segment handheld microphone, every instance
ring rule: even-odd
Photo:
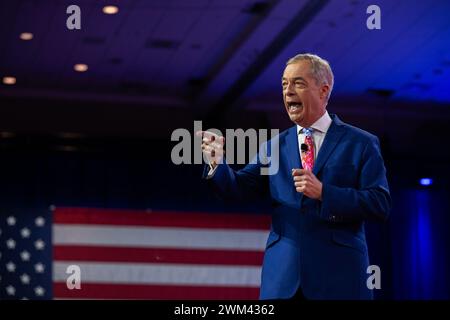
[[[308,152],[308,145],[304,143],[302,143],[301,146],[301,151],[304,152]]]

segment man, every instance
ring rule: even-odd
[[[300,54],[288,60],[282,78],[283,98],[286,111],[295,125],[279,135],[277,141],[273,139],[269,143],[278,143],[280,155],[278,173],[269,176],[260,175],[261,163],[250,164],[236,172],[220,161],[225,140],[209,132],[200,132],[203,136],[202,150],[212,162],[204,174],[222,195],[244,198],[255,195],[270,197],[273,207],[271,230],[267,241],[263,264],[260,299],[284,299],[294,297],[310,299],[372,299],[373,295],[367,286],[368,255],[364,227],[364,220],[386,220],[389,214],[391,203],[386,173],[377,137],[367,132],[342,122],[336,115],[329,115],[326,108],[333,86],[333,74],[327,61],[313,54]]]

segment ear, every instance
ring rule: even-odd
[[[326,84],[323,84],[320,89],[320,98],[325,100],[328,95],[330,88],[330,86]]]

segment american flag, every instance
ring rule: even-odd
[[[1,272],[0,287],[2,299],[205,299],[258,299],[261,267],[270,219],[268,215],[232,214],[218,214],[189,212],[147,211],[88,208],[74,208],[58,207],[44,215],[34,216],[1,215],[0,232],[1,246],[0,267]],[[68,282],[73,271],[70,266],[76,266],[80,272],[80,289],[74,288]]]
[[[7,210],[3,209],[0,218],[0,299],[50,299],[52,295],[51,280],[51,222],[50,213],[46,210],[36,214],[31,210],[22,209],[19,215],[15,210]]]

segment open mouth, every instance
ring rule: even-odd
[[[291,112],[295,112],[300,110],[302,106],[303,106],[301,102],[289,102],[287,103],[288,105],[288,111]]]

